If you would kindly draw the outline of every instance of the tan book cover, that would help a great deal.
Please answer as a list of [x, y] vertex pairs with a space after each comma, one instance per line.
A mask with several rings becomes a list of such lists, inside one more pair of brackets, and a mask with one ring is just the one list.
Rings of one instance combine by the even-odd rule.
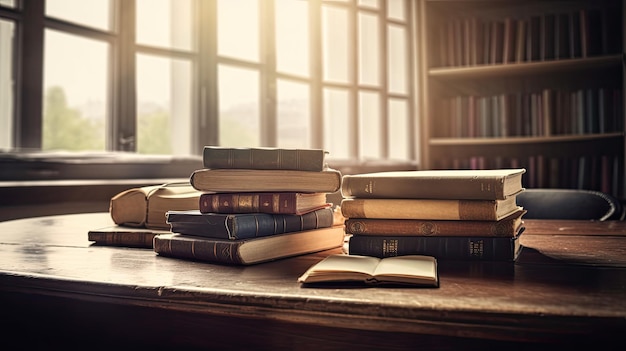
[[346, 198], [392, 198], [478, 200], [502, 200], [523, 191], [522, 182], [522, 175], [526, 172], [525, 168], [515, 169], [465, 170], [439, 170], [395, 171], [347, 175], [343, 176], [341, 187], [342, 195]]
[[394, 219], [450, 220], [463, 221], [469, 220], [498, 221], [522, 209], [516, 202], [516, 197], [510, 197], [504, 200], [450, 200], [428, 199], [367, 199], [357, 198], [343, 199], [341, 203], [341, 211], [343, 216], [347, 218], [369, 218]]
[[428, 287], [439, 287], [438, 278], [437, 261], [435, 257], [422, 255], [411, 255], [382, 258], [358, 255], [333, 254], [314, 265], [298, 278], [298, 282], [305, 284], [326, 283], [357, 283], [370, 285], [391, 284], [414, 285]]
[[169, 210], [188, 210], [199, 209], [199, 200], [201, 193], [195, 189], [188, 183], [173, 183], [141, 187], [128, 189], [115, 195], [110, 201], [109, 212], [115, 224], [133, 227], [142, 227], [154, 229], [169, 229], [170, 225], [166, 221], [166, 212]]

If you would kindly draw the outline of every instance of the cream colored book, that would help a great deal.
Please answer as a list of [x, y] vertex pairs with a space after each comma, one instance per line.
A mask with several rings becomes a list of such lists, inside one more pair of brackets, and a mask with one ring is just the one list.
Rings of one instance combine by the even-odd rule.
[[387, 284], [396, 285], [410, 285], [434, 287], [439, 287], [436, 257], [421, 255], [411, 255], [381, 258], [357, 255], [333, 254], [309, 268], [303, 275], [298, 278], [299, 282], [305, 284], [326, 283], [353, 283], [371, 285]]

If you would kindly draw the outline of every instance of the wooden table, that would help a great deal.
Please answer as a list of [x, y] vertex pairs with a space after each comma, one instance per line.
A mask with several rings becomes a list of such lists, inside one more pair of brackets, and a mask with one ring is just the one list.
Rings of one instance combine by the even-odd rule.
[[224, 349], [234, 348], [319, 350], [324, 349], [482, 349], [522, 349], [558, 346], [612, 346], [622, 350], [626, 341], [626, 222], [606, 222], [526, 220], [526, 230], [522, 237], [523, 251], [517, 262], [439, 262], [440, 288], [303, 288], [296, 280], [307, 268], [335, 250], [246, 267], [201, 263], [157, 256], [152, 250], [92, 245], [87, 239], [87, 231], [112, 224], [107, 212], [43, 217], [0, 222], [0, 297], [3, 304], [1, 332], [5, 340], [25, 333], [32, 336], [19, 338], [24, 345], [44, 347], [134, 347], [169, 348], [174, 347]]

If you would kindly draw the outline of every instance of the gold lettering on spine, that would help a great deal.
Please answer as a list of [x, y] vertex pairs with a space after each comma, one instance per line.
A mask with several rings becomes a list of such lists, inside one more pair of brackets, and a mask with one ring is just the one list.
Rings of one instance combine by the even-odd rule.
[[272, 211], [275, 213], [280, 213], [280, 202], [281, 204], [280, 198], [280, 194], [273, 194], [272, 197]]

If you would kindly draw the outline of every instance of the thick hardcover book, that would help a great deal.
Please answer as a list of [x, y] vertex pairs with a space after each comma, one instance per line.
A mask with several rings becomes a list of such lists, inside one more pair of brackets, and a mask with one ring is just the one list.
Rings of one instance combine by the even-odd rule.
[[171, 231], [175, 233], [230, 240], [234, 240], [268, 236], [285, 233], [328, 227], [332, 226], [334, 217], [332, 208], [326, 208], [300, 215], [271, 214], [263, 213], [245, 213], [233, 214], [211, 213], [202, 213], [198, 210], [186, 211], [167, 211], [167, 221], [171, 226]]
[[201, 213], [248, 213], [252, 212], [282, 214], [303, 214], [331, 206], [331, 204], [327, 202], [326, 193], [273, 192], [240, 192], [236, 193], [203, 193], [200, 198], [199, 209]]
[[431, 256], [415, 255], [381, 258], [366, 256], [339, 254], [332, 254], [311, 267], [302, 275], [298, 278], [298, 282], [308, 285], [313, 284], [328, 284], [341, 283], [373, 285], [383, 285], [390, 284], [411, 285], [423, 287], [439, 287], [438, 280], [437, 259]]
[[343, 226], [334, 226], [330, 227], [257, 238], [237, 240], [221, 240], [173, 233], [154, 236], [154, 251], [159, 255], [177, 258], [226, 264], [249, 265], [341, 247], [344, 243], [344, 235]]
[[516, 236], [523, 224], [522, 216], [527, 211], [523, 210], [519, 210], [511, 215], [498, 221], [477, 221], [435, 220], [394, 219], [348, 218], [345, 222], [345, 230], [347, 234], [364, 235], [409, 236], [482, 236], [505, 237], [512, 237]]
[[526, 169], [494, 169], [492, 170], [433, 170], [411, 171], [397, 171], [347, 175], [343, 176], [341, 188], [342, 195], [347, 198], [353, 197], [360, 198], [402, 198], [492, 200], [501, 200], [518, 193], [522, 191], [522, 175]]
[[312, 193], [316, 192], [331, 193], [338, 191], [341, 186], [341, 173], [336, 170], [327, 168], [322, 171], [273, 170], [233, 169], [200, 169], [193, 172], [190, 178], [190, 182], [195, 189], [206, 192], [308, 192]]
[[430, 236], [376, 236], [354, 235], [349, 238], [348, 250], [349, 254], [372, 256], [382, 258], [386, 257], [410, 255], [424, 255], [433, 256], [440, 260], [474, 260], [497, 261], [515, 261], [519, 255], [521, 248], [519, 238], [523, 230], [523, 226], [519, 234], [513, 238], [501, 237], [494, 237]]
[[201, 192], [195, 189], [188, 183], [172, 183], [168, 184], [156, 185], [128, 189], [117, 194], [111, 198], [110, 203], [109, 212], [115, 224], [126, 226], [169, 230], [170, 226], [166, 222], [165, 213], [169, 210], [190, 210], [199, 208], [199, 200]]
[[153, 248], [153, 239], [156, 235], [172, 233], [168, 230], [157, 230], [142, 228], [127, 227], [123, 226], [116, 225], [95, 229], [88, 231], [88, 241], [95, 241], [94, 245], [115, 246], [119, 246], [137, 248]]
[[318, 171], [322, 171], [325, 166], [325, 157], [328, 152], [321, 149], [292, 149], [263, 147], [255, 148], [236, 148], [213, 146], [205, 146], [203, 150], [203, 163], [205, 168], [218, 169], [262, 169], [285, 170]]
[[353, 198], [343, 199], [341, 203], [341, 211], [343, 216], [348, 218], [408, 219], [443, 220], [451, 220], [464, 221], [468, 220], [497, 221], [506, 217], [522, 209], [516, 202], [516, 196], [510, 196], [504, 200], [450, 200], [428, 199], [379, 199]]

